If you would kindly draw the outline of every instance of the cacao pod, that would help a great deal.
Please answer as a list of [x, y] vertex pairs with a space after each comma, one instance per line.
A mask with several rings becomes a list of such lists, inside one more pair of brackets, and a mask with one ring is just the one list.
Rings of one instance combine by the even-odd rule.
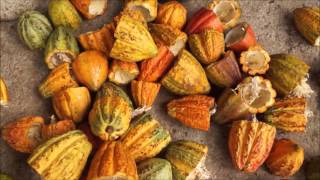
[[142, 180], [172, 180], [172, 170], [170, 162], [166, 161], [168, 160], [157, 158], [152, 158], [143, 161], [139, 163], [137, 167], [138, 171], [139, 179]]
[[67, 63], [63, 63], [51, 71], [50, 73], [42, 83], [41, 83], [39, 87], [39, 91], [43, 97], [47, 98], [52, 96], [56, 93], [67, 88], [76, 87], [78, 87], [78, 85], [76, 81], [73, 78], [70, 71], [70, 65]]
[[240, 23], [238, 23], [238, 24], [226, 33], [225, 38], [226, 47], [236, 52], [241, 52], [247, 50], [248, 48], [257, 44], [255, 34], [252, 28], [248, 23], [244, 22]]
[[82, 171], [86, 163], [88, 157], [91, 151], [92, 147], [85, 134], [78, 130], [74, 130], [59, 136], [50, 139], [36, 148], [30, 156], [27, 162], [43, 179], [48, 180], [58, 180], [56, 179], [66, 180], [79, 179]]
[[89, 123], [86, 121], [84, 122], [82, 122], [78, 127], [78, 129], [82, 131], [87, 137], [89, 141], [92, 145], [92, 152], [90, 153], [94, 154], [97, 150], [98, 148], [104, 141], [103, 141], [99, 138], [95, 136], [94, 135], [91, 131]]
[[205, 145], [197, 143], [193, 141], [183, 140], [178, 140], [180, 141], [173, 142], [167, 147], [165, 157], [171, 164], [172, 168], [173, 179], [178, 180], [185, 180], [206, 179], [210, 179], [206, 177], [205, 161], [208, 150], [208, 147]]
[[91, 90], [93, 91], [97, 91], [102, 85], [107, 78], [108, 72], [108, 63], [107, 59], [104, 54], [98, 51], [94, 50], [89, 50], [81, 53], [75, 60], [72, 64], [73, 71], [78, 81], [83, 84]]
[[96, 17], [97, 16], [102, 15], [107, 7], [107, 0], [71, 0], [71, 2], [80, 13], [87, 19], [92, 19]]
[[137, 77], [139, 73], [139, 68], [136, 62], [127, 62], [119, 60], [113, 60], [111, 66], [110, 71], [108, 76], [110, 81], [117, 84], [127, 84], [129, 83]]
[[75, 38], [72, 33], [67, 29], [61, 26], [55, 29], [50, 35], [46, 45], [45, 52], [45, 61], [49, 69], [53, 69], [61, 64], [65, 62], [70, 63], [74, 60], [79, 53], [79, 50], [77, 42]]
[[124, 90], [120, 87], [116, 85], [115, 84], [110, 82], [105, 82], [107, 83], [104, 83], [98, 92], [96, 96], [96, 100], [97, 99], [107, 96], [115, 96], [123, 98], [129, 105], [132, 109], [133, 107], [131, 100]]
[[319, 172], [320, 166], [320, 156], [317, 156], [313, 158], [308, 162], [306, 172], [306, 179], [309, 180], [319, 180], [320, 178], [320, 170]]
[[205, 72], [202, 67], [200, 63], [186, 50], [182, 50], [178, 57], [177, 61], [174, 65], [164, 77], [161, 81], [162, 85], [171, 92], [180, 95], [204, 94], [209, 93], [211, 88], [206, 76]]
[[47, 140], [53, 137], [61, 135], [68, 132], [76, 129], [74, 122], [71, 120], [63, 120], [47, 125], [43, 125], [42, 129], [41, 130], [41, 135], [43, 140]]
[[190, 35], [188, 40], [190, 49], [193, 54], [201, 63], [205, 64], [209, 64], [219, 59], [220, 57], [224, 52], [225, 47], [224, 46], [224, 37], [223, 33], [217, 31], [212, 29], [208, 29], [210, 30], [205, 30], [201, 32], [198, 34], [194, 34]]
[[286, 177], [291, 176], [297, 172], [299, 170], [303, 163], [304, 159], [304, 149], [292, 141], [288, 139], [281, 139], [279, 140], [275, 140], [273, 147], [267, 160], [266, 159], [266, 164], [272, 174], [279, 176]]
[[189, 96], [183, 97], [183, 98], [170, 101], [167, 105], [167, 110], [169, 115], [174, 118], [181, 122], [185, 125], [189, 127], [199, 129], [204, 131], [208, 131], [210, 127], [210, 115], [211, 117], [210, 110], [213, 108], [214, 104], [214, 98], [208, 96], [200, 95], [191, 95]]
[[3, 81], [2, 77], [0, 77], [0, 105], [3, 106], [7, 106], [7, 105], [9, 101], [9, 99], [8, 90], [4, 80]]
[[166, 147], [171, 140], [171, 137], [168, 131], [163, 128], [157, 120], [148, 114], [145, 114], [131, 124], [130, 127], [126, 133], [122, 138], [123, 144], [127, 146], [128, 150], [133, 158], [137, 161], [139, 161], [156, 156], [162, 149]]
[[130, 62], [135, 62], [150, 58], [151, 58], [157, 55], [158, 51], [157, 47], [152, 37], [147, 28], [143, 23], [139, 21], [134, 19], [127, 15], [122, 15], [118, 24], [116, 28], [114, 36], [116, 39], [110, 53], [110, 55], [112, 58]]
[[170, 1], [162, 4], [159, 4], [158, 9], [158, 14], [155, 22], [161, 24], [165, 24], [169, 25], [174, 28], [181, 29], [182, 29], [186, 22], [187, 16], [187, 12], [186, 8], [182, 4], [177, 1]]
[[53, 29], [49, 21], [46, 16], [37, 11], [25, 11], [19, 18], [18, 27], [18, 31], [20, 38], [29, 48], [33, 50], [34, 49], [44, 48], [46, 44], [46, 42], [49, 36]]
[[284, 96], [291, 94], [301, 97], [303, 96], [307, 97], [313, 92], [309, 85], [306, 82], [308, 76], [308, 72], [310, 68], [305, 62], [292, 55], [286, 54], [276, 54], [271, 56], [270, 67], [266, 74], [266, 78], [270, 80], [274, 89], [276, 90], [279, 95]]
[[73, 5], [72, 4], [69, 0], [50, 0], [48, 7], [48, 13], [52, 22], [55, 27], [62, 26], [74, 29], [78, 29], [82, 21], [80, 16]]
[[232, 161], [235, 167], [239, 170], [246, 172], [255, 172], [264, 162], [267, 158], [271, 150], [274, 140], [276, 132], [276, 128], [272, 126], [262, 122], [256, 121], [240, 120], [242, 121], [234, 121], [231, 128], [228, 141], [229, 151]]
[[152, 106], [159, 92], [161, 85], [162, 84], [150, 82], [140, 81], [133, 80], [131, 83], [131, 90], [132, 96], [136, 105], [138, 108], [142, 108], [151, 109]]
[[145, 19], [142, 11], [136, 10], [125, 9], [121, 11], [118, 15], [113, 18], [113, 23], [114, 23], [116, 27], [118, 23], [119, 23], [122, 16], [126, 15], [136, 20], [141, 22], [143, 25], [143, 26], [147, 27], [147, 23]]
[[242, 66], [242, 70], [250, 75], [261, 74], [265, 74], [266, 72], [269, 68], [270, 57], [268, 53], [259, 45], [254, 45], [256, 46], [248, 47], [250, 48], [246, 51], [241, 52], [240, 63]]
[[304, 132], [307, 124], [306, 107], [306, 99], [304, 98], [292, 97], [288, 97], [280, 100], [277, 100], [275, 104], [267, 110], [264, 114], [264, 119], [266, 122], [271, 124], [275, 126], [275, 127], [284, 131], [293, 132]]
[[11, 147], [17, 151], [24, 153], [31, 153], [36, 146], [42, 141], [41, 136], [41, 129], [44, 124], [44, 120], [42, 117], [36, 116], [28, 116], [24, 117], [8, 123], [2, 128], [1, 132], [3, 140]]
[[115, 141], [110, 141], [102, 144], [99, 148], [95, 155], [91, 163], [88, 175], [87, 180], [106, 179], [115, 180], [138, 180], [137, 170], [135, 162], [133, 158], [129, 156], [129, 152], [126, 148], [121, 142]]
[[132, 10], [136, 10], [142, 12], [143, 15], [145, 20], [148, 22], [155, 20], [156, 16], [157, 18], [157, 13], [158, 1], [156, 0], [126, 0], [124, 1], [125, 5], [125, 9]]

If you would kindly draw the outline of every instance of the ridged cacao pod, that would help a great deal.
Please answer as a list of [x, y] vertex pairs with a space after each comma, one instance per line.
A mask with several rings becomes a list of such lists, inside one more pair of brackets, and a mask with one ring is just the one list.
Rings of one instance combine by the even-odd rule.
[[171, 1], [161, 4], [159, 4], [158, 9], [158, 14], [155, 22], [161, 24], [165, 24], [169, 25], [174, 28], [181, 29], [182, 29], [186, 22], [187, 16], [187, 12], [186, 8], [182, 4], [177, 1]]
[[313, 158], [308, 162], [306, 170], [306, 179], [309, 180], [319, 180], [320, 178], [320, 170], [319, 172], [320, 166], [320, 156], [317, 156]]
[[79, 179], [82, 171], [86, 163], [88, 157], [91, 151], [92, 147], [85, 134], [78, 130], [74, 130], [59, 136], [52, 138], [39, 146], [33, 152], [30, 156], [27, 162], [43, 179], [48, 180], [55, 180], [59, 179], [64, 180]]
[[97, 99], [107, 96], [115, 96], [123, 98], [129, 105], [129, 106], [133, 108], [133, 106], [131, 100], [124, 90], [120, 87], [116, 85], [115, 84], [110, 82], [105, 82], [107, 83], [104, 83], [98, 92], [96, 96], [96, 100]]
[[172, 180], [172, 170], [170, 162], [166, 161], [168, 160], [157, 158], [152, 158], [143, 161], [139, 163], [137, 167], [138, 171], [139, 179], [142, 180]]
[[160, 90], [161, 84], [157, 83], [150, 82], [140, 81], [133, 80], [131, 83], [131, 90], [132, 96], [137, 107], [140, 108], [151, 109], [152, 106]]
[[266, 78], [270, 80], [274, 89], [276, 90], [279, 95], [286, 96], [290, 94], [295, 95], [299, 97], [304, 96], [309, 96], [313, 92], [310, 87], [306, 82], [308, 74], [310, 67], [303, 61], [292, 55], [284, 54], [276, 54], [271, 56], [270, 67], [266, 74]]
[[153, 39], [146, 26], [140, 21], [134, 19], [127, 15], [122, 15], [118, 24], [115, 31], [114, 36], [116, 39], [110, 53], [110, 55], [112, 58], [130, 62], [135, 62], [150, 58], [151, 58], [157, 55], [158, 51], [157, 47]]
[[142, 11], [136, 10], [125, 9], [121, 11], [117, 16], [113, 17], [113, 23], [114, 23], [116, 27], [118, 23], [119, 23], [122, 16], [126, 15], [136, 20], [141, 22], [145, 27], [147, 27], [147, 23], [145, 19], [144, 15]]
[[124, 1], [125, 5], [125, 9], [130, 10], [134, 10], [141, 11], [144, 17], [144, 19], [148, 22], [155, 20], [156, 16], [157, 18], [157, 13], [158, 1], [156, 0], [126, 0]]
[[264, 162], [267, 158], [271, 150], [274, 140], [276, 132], [276, 128], [272, 126], [262, 122], [256, 121], [240, 120], [242, 121], [237, 121], [233, 122], [229, 135], [228, 146], [229, 144], [229, 152], [234, 165], [236, 169], [246, 172], [255, 172]]
[[320, 8], [318, 7], [301, 7], [303, 8], [298, 8], [293, 11], [294, 22], [295, 22], [296, 27], [301, 34], [309, 41], [309, 43], [315, 46], [320, 46], [320, 20], [319, 22], [320, 16]]
[[81, 122], [88, 111], [91, 103], [91, 99], [89, 91], [86, 87], [78, 87], [74, 88], [69, 88], [61, 91], [55, 94], [54, 95], [52, 99], [53, 109], [54, 107], [55, 112], [59, 118], [60, 119], [68, 119], [72, 120], [76, 123]]
[[206, 67], [206, 73], [208, 78], [213, 84], [218, 86], [221, 87], [226, 87], [230, 88], [235, 86], [242, 80], [242, 76], [235, 55], [232, 51], [228, 51], [223, 55], [225, 56], [221, 59], [212, 63]]
[[265, 74], [266, 72], [269, 68], [270, 57], [268, 53], [259, 45], [254, 45], [256, 46], [248, 47], [250, 48], [246, 51], [241, 52], [240, 63], [242, 66], [242, 70], [250, 75], [261, 74]]
[[171, 140], [171, 137], [168, 131], [163, 128], [157, 120], [148, 114], [145, 114], [131, 124], [129, 129], [126, 133], [122, 138], [122, 142], [128, 147], [128, 151], [130, 152], [132, 157], [137, 161], [139, 161], [156, 156], [162, 149], [166, 147]]
[[63, 63], [51, 71], [50, 73], [45, 80], [41, 83], [39, 87], [39, 91], [43, 97], [47, 98], [58, 92], [67, 88], [76, 87], [78, 87], [78, 85], [76, 81], [73, 78], [70, 71], [70, 65], [67, 63]]
[[137, 77], [139, 73], [139, 68], [136, 62], [129, 62], [118, 60], [113, 60], [111, 65], [110, 70], [108, 77], [111, 82], [118, 84], [127, 84], [129, 83]]
[[75, 38], [72, 33], [67, 29], [61, 26], [57, 28], [50, 34], [50, 35], [46, 45], [45, 52], [45, 61], [49, 69], [53, 69], [61, 64], [65, 62], [70, 63], [74, 60], [79, 53], [79, 50], [77, 42]]
[[102, 85], [107, 78], [108, 74], [108, 62], [106, 57], [102, 52], [94, 50], [89, 50], [81, 53], [75, 60], [72, 64], [73, 71], [78, 81], [93, 91], [97, 91]]
[[79, 38], [78, 38], [81, 45], [85, 50], [97, 50], [105, 53], [106, 56], [109, 57], [109, 54], [112, 48], [114, 41], [114, 34], [115, 28], [113, 23], [111, 23], [104, 25], [102, 28], [92, 32], [87, 32], [83, 34], [80, 35]]
[[137, 170], [135, 162], [129, 154], [129, 152], [126, 148], [121, 142], [113, 141], [109, 141], [101, 145], [95, 155], [91, 163], [87, 179], [88, 180], [106, 179], [113, 180], [138, 180]]
[[205, 172], [206, 170], [204, 165], [208, 149], [209, 148], [205, 145], [197, 143], [193, 141], [184, 140], [180, 140], [171, 143], [166, 150], [165, 158], [171, 163], [172, 169], [173, 179], [178, 180], [185, 180], [206, 179], [210, 178], [203, 178], [206, 176]]
[[49, 36], [53, 29], [49, 21], [46, 16], [37, 11], [26, 11], [19, 17], [18, 28], [18, 32], [21, 39], [29, 48], [33, 50], [34, 49], [44, 48], [46, 44], [46, 42]]
[[80, 16], [75, 8], [69, 0], [50, 0], [48, 7], [48, 13], [52, 22], [55, 27], [62, 26], [74, 29], [78, 29], [82, 21]]
[[41, 129], [44, 124], [44, 120], [42, 117], [36, 116], [27, 116], [16, 120], [12, 122], [7, 123], [1, 130], [1, 134], [4, 141], [11, 147], [17, 151], [24, 153], [31, 153], [38, 144], [42, 141], [41, 136]]
[[208, 96], [200, 95], [190, 95], [192, 96], [187, 96], [180, 99], [176, 99], [171, 101], [167, 104], [167, 110], [169, 115], [174, 118], [181, 122], [185, 125], [189, 127], [199, 129], [204, 131], [208, 131], [210, 127], [210, 119], [211, 115], [210, 110], [213, 108], [214, 104], [214, 98]]
[[43, 140], [47, 140], [53, 137], [61, 135], [68, 132], [76, 129], [74, 122], [71, 120], [62, 120], [51, 124], [45, 125], [44, 124], [41, 130], [41, 135]]
[[8, 89], [6, 85], [4, 79], [3, 81], [2, 77], [0, 77], [0, 105], [3, 106], [7, 106], [7, 105], [9, 101]]
[[201, 32], [198, 34], [194, 34], [190, 35], [188, 41], [190, 49], [193, 54], [201, 63], [205, 64], [209, 64], [219, 59], [220, 57], [224, 52], [225, 47], [224, 44], [224, 37], [223, 33], [217, 31], [212, 29], [208, 29], [210, 30], [205, 30]]
[[102, 15], [107, 7], [107, 4], [108, 0], [71, 0], [71, 2], [80, 13], [87, 19], [92, 19], [96, 17], [97, 16]]
[[266, 164], [271, 173], [278, 176], [286, 177], [291, 176], [294, 174], [299, 170], [303, 163], [304, 159], [304, 149], [292, 141], [288, 139], [281, 139], [279, 140], [275, 140], [273, 147], [267, 160], [266, 159]]
[[275, 126], [275, 127], [284, 131], [293, 132], [304, 132], [308, 121], [306, 113], [306, 99], [304, 98], [292, 97], [288, 97], [283, 99], [278, 100], [275, 104], [264, 113], [264, 119], [266, 122], [271, 124]]
[[206, 76], [205, 72], [202, 67], [200, 63], [186, 50], [182, 50], [178, 57], [177, 61], [174, 65], [164, 77], [161, 81], [162, 85], [171, 92], [180, 95], [204, 94], [209, 93], [211, 88]]

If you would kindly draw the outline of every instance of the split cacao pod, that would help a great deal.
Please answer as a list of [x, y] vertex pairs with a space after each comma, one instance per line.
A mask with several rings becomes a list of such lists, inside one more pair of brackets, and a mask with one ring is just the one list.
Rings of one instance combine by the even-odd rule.
[[164, 159], [156, 158], [152, 158], [143, 161], [139, 163], [137, 167], [138, 171], [139, 179], [142, 180], [172, 180], [172, 170], [170, 162]]
[[162, 84], [150, 82], [140, 81], [133, 80], [131, 83], [131, 90], [132, 96], [137, 107], [140, 108], [150, 109], [152, 106], [159, 92], [161, 85]]
[[158, 14], [156, 19], [155, 22], [161, 24], [165, 24], [169, 25], [174, 28], [181, 29], [182, 29], [186, 22], [187, 16], [187, 12], [186, 8], [182, 4], [177, 1], [171, 1], [160, 4], [159, 3], [158, 10]]
[[97, 16], [102, 15], [107, 7], [107, 0], [71, 0], [71, 2], [80, 13], [87, 19], [92, 19], [96, 17]]
[[256, 121], [240, 120], [242, 121], [234, 121], [231, 128], [228, 141], [229, 151], [232, 161], [236, 169], [246, 172], [255, 172], [264, 162], [267, 158], [271, 150], [274, 140], [276, 132], [276, 128], [272, 126], [262, 122]]
[[155, 19], [157, 16], [158, 1], [156, 0], [125, 0], [124, 3], [125, 3], [125, 7], [124, 8], [128, 10], [132, 10], [139, 11], [143, 14], [145, 20], [148, 22], [155, 20]]
[[111, 65], [110, 70], [108, 77], [110, 81], [116, 84], [127, 84], [129, 83], [137, 77], [139, 73], [139, 68], [136, 62], [129, 62], [118, 60], [113, 60]]
[[163, 128], [157, 120], [148, 114], [144, 114], [131, 124], [130, 127], [126, 133], [122, 138], [122, 142], [127, 146], [128, 150], [133, 158], [137, 161], [139, 161], [156, 156], [162, 149], [166, 147], [171, 140], [171, 137], [168, 131]]

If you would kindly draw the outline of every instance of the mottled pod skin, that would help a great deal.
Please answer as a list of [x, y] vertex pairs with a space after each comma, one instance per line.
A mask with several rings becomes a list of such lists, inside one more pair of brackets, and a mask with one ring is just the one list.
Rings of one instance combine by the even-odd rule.
[[174, 56], [170, 51], [168, 47], [164, 45], [159, 45], [158, 48], [159, 50], [157, 55], [153, 58], [145, 60], [140, 63], [140, 73], [137, 78], [137, 80], [143, 81], [154, 82], [158, 81], [162, 76], [165, 73], [169, 70], [170, 66], [173, 62], [174, 58]]
[[27, 116], [16, 120], [12, 122], [10, 122], [3, 126], [1, 130], [1, 135], [3, 140], [11, 147], [15, 150], [24, 153], [31, 153], [35, 148], [41, 141], [41, 129], [43, 125], [44, 127], [44, 120], [42, 117], [36, 116]]
[[208, 29], [210, 30], [205, 30], [198, 34], [194, 34], [190, 35], [188, 41], [190, 49], [193, 54], [201, 63], [205, 64], [209, 64], [219, 59], [220, 57], [224, 52], [225, 47], [224, 44], [224, 34], [213, 29]]
[[152, 106], [160, 90], [161, 84], [157, 83], [143, 81], [139, 81], [133, 80], [131, 83], [131, 90], [132, 96], [137, 107], [139, 108], [143, 108], [150, 109]]
[[73, 87], [78, 87], [78, 85], [76, 81], [73, 78], [70, 71], [70, 65], [67, 63], [63, 63], [51, 71], [50, 73], [46, 78], [40, 85], [39, 87], [39, 91], [43, 97], [47, 98], [53, 96], [53, 94], [54, 94], [64, 89], [70, 88]]
[[212, 83], [217, 86], [222, 87], [228, 87], [230, 88], [236, 86], [242, 79], [242, 77], [239, 66], [236, 59], [235, 55], [232, 51], [228, 51], [224, 54], [223, 58], [219, 60], [212, 63], [206, 67], [206, 72], [207, 76], [211, 83]]
[[188, 35], [201, 32], [205, 30], [206, 29], [212, 29], [216, 30], [220, 32], [223, 32], [223, 26], [220, 20], [214, 12], [210, 9], [204, 8], [202, 8], [194, 14], [189, 21], [186, 26], [185, 31]]
[[130, 62], [135, 62], [154, 57], [157, 55], [158, 51], [157, 47], [153, 39], [146, 26], [140, 21], [133, 18], [127, 15], [122, 15], [120, 19], [116, 28], [114, 36], [116, 40], [115, 41], [110, 53], [110, 55], [112, 58]]
[[41, 131], [41, 135], [43, 140], [47, 140], [53, 137], [61, 135], [68, 132], [76, 129], [74, 122], [71, 120], [62, 120], [51, 124], [45, 125], [42, 127]]
[[110, 81], [116, 84], [127, 84], [129, 83], [137, 77], [139, 73], [139, 68], [136, 62], [129, 62], [118, 60], [113, 60], [110, 69], [110, 73], [109, 71], [108, 77]]
[[266, 122], [271, 124], [275, 126], [275, 127], [284, 131], [291, 132], [304, 132], [307, 124], [308, 118], [307, 120], [306, 113], [306, 99], [304, 98], [292, 97], [288, 97], [286, 98], [277, 100], [274, 105], [267, 110], [264, 114], [264, 119]]
[[80, 35], [78, 38], [79, 42], [84, 49], [87, 50], [97, 50], [103, 52], [108, 58], [114, 42], [114, 34], [115, 28], [113, 23], [110, 23], [105, 25], [102, 28], [92, 32], [88, 32], [81, 34]]
[[129, 152], [125, 146], [125, 145], [118, 141], [108, 141], [110, 142], [105, 142], [100, 146], [98, 150], [95, 154], [93, 159], [92, 159], [88, 175], [86, 180], [115, 179], [138, 180], [137, 170], [135, 162], [133, 158], [129, 154]]
[[192, 95], [181, 98], [173, 100], [168, 103], [167, 106], [167, 111], [170, 116], [176, 119], [181, 122], [185, 125], [189, 127], [199, 129], [204, 131], [208, 131], [210, 127], [210, 119], [211, 115], [210, 110], [213, 108], [214, 104], [214, 98], [208, 96], [200, 95]]
[[240, 120], [242, 121], [237, 121], [233, 122], [231, 129], [229, 133], [229, 137], [228, 141], [229, 151], [232, 161], [236, 169], [246, 172], [255, 172], [264, 162], [267, 158], [271, 150], [274, 140], [276, 132], [276, 128], [272, 126], [265, 123], [254, 120], [252, 121], [244, 120]]
[[171, 92], [180, 95], [205, 94], [209, 92], [211, 88], [206, 76], [205, 72], [202, 67], [200, 63], [186, 50], [182, 50], [178, 57], [177, 61], [174, 65], [164, 77], [161, 81], [162, 85]]
[[296, 88], [301, 85], [302, 80], [308, 75], [308, 72], [310, 68], [305, 62], [298, 58], [292, 55], [286, 54], [274, 54], [276, 55], [271, 55], [270, 67], [266, 74], [266, 78], [270, 80], [274, 89], [276, 90], [279, 95], [284, 96], [291, 94], [295, 94], [295, 88]]
[[82, 84], [89, 88], [89, 89], [93, 91], [97, 91], [102, 85], [107, 78], [108, 72], [108, 61], [105, 55], [102, 53], [98, 51], [94, 50], [89, 50], [81, 53], [72, 64], [73, 71], [75, 75], [77, 80]]
[[145, 20], [148, 22], [155, 20], [157, 16], [158, 1], [156, 0], [124, 0], [124, 4], [125, 4], [124, 8], [128, 10], [136, 10], [140, 11], [143, 15]]
[[177, 1], [171, 1], [160, 4], [159, 3], [158, 10], [158, 14], [156, 19], [155, 22], [161, 24], [165, 24], [169, 25], [174, 28], [181, 29], [182, 29], [186, 22], [187, 16], [187, 12], [186, 8], [182, 4]]
[[110, 82], [105, 82], [107, 83], [104, 83], [98, 92], [96, 96], [96, 99], [98, 99], [102, 97], [109, 96], [118, 96], [124, 99], [129, 105], [129, 106], [133, 108], [133, 106], [131, 100], [124, 90], [120, 87], [116, 85], [115, 84]]
[[266, 159], [266, 164], [271, 173], [278, 176], [286, 177], [294, 175], [300, 168], [302, 166], [304, 159], [304, 149], [294, 142], [288, 139], [282, 139], [278, 140], [275, 140], [273, 147], [267, 160]]
[[166, 150], [165, 157], [171, 164], [172, 168], [173, 179], [178, 180], [185, 180], [204, 179], [208, 179], [206, 178], [201, 178], [204, 176], [203, 171], [205, 171], [204, 163], [208, 151], [208, 147], [206, 145], [197, 143], [197, 142], [185, 140], [181, 140], [170, 143]]
[[20, 38], [28, 47], [29, 48], [33, 50], [33, 49], [44, 48], [46, 44], [46, 42], [49, 36], [53, 29], [50, 22], [47, 18], [47, 17], [37, 11], [25, 11], [19, 18], [18, 27], [18, 31]]
[[4, 79], [3, 81], [2, 77], [0, 77], [0, 105], [2, 106], [6, 106], [8, 104], [9, 100], [8, 89], [6, 85]]
[[76, 123], [81, 122], [88, 111], [91, 104], [91, 99], [89, 91], [86, 87], [78, 87], [74, 88], [69, 88], [61, 91], [55, 94], [54, 95], [52, 99], [53, 109], [54, 107], [55, 112], [59, 118], [60, 119], [68, 119], [73, 121]]
[[168, 160], [157, 158], [152, 158], [143, 161], [138, 164], [137, 166], [139, 178], [141, 180], [172, 180], [172, 170], [170, 162], [166, 161]]
[[38, 173], [40, 177], [46, 180], [55, 180], [59, 179], [64, 180], [79, 179], [82, 171], [87, 161], [89, 155], [91, 151], [92, 147], [85, 134], [78, 130], [74, 130], [59, 136], [50, 139], [36, 148], [30, 156], [26, 162]]
[[76, 29], [78, 29], [82, 21], [80, 16], [75, 8], [69, 0], [50, 0], [48, 7], [48, 13], [52, 22], [55, 27], [62, 26], [69, 28]]
[[295, 25], [298, 30], [306, 39], [311, 44], [315, 46], [320, 46], [320, 20], [319, 22], [320, 16], [320, 8], [318, 7], [301, 7], [303, 8], [298, 8], [293, 11], [293, 14]]
[[97, 16], [102, 15], [107, 7], [107, 4], [108, 0], [71, 0], [71, 2], [80, 13], [87, 19], [93, 19]]
[[122, 138], [122, 142], [127, 146], [128, 150], [133, 158], [137, 161], [145, 160], [145, 159], [154, 157], [164, 148], [170, 143], [171, 137], [168, 131], [162, 127], [158, 121], [155, 118], [148, 114], [144, 114], [131, 124], [129, 129], [126, 133]]

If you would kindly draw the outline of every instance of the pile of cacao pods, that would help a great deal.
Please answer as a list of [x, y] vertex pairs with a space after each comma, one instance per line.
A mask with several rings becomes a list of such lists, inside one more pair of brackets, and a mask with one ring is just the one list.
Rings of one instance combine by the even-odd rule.
[[[2, 129], [2, 138], [15, 150], [24, 153], [30, 153], [27, 163], [45, 180], [98, 179], [126, 179], [157, 180], [210, 179], [210, 174], [206, 172], [205, 161], [208, 150], [208, 146], [189, 140], [172, 141], [170, 134], [149, 111], [162, 86], [170, 92], [179, 96], [167, 104], [167, 111], [169, 115], [186, 126], [204, 131], [209, 131], [211, 118], [217, 124], [233, 123], [228, 136], [229, 153], [235, 168], [245, 172], [255, 172], [264, 162], [272, 174], [285, 177], [295, 174], [304, 162], [304, 149], [290, 139], [275, 139], [277, 130], [288, 132], [305, 132], [308, 117], [306, 99], [313, 91], [307, 83], [309, 66], [293, 55], [285, 54], [270, 55], [257, 41], [252, 27], [246, 22], [239, 22], [241, 11], [238, 0], [213, 0], [193, 14], [187, 23], [187, 9], [180, 3], [174, 0], [159, 5], [157, 0], [124, 0], [122, 10], [112, 21], [96, 31], [88, 32], [75, 37], [74, 30], [79, 28], [83, 18], [92, 19], [104, 13], [107, 6], [107, 0], [51, 0], [48, 9], [49, 19], [38, 11], [28, 11], [21, 15], [18, 25], [18, 31], [22, 41], [32, 50], [44, 48], [44, 61], [51, 71], [38, 88], [40, 93], [44, 98], [51, 98], [54, 111], [58, 121], [54, 117], [49, 125], [43, 117], [35, 116], [27, 116], [8, 123]], [[297, 28], [313, 45], [320, 45], [320, 35], [319, 8], [299, 8], [293, 11]], [[7, 88], [1, 78], [1, 105], [8, 103]], [[314, 173], [314, 165], [309, 168], [309, 177], [319, 178], [319, 174]], [[130, 84], [131, 97], [121, 87]], [[214, 97], [207, 94], [215, 94], [216, 102]]]

